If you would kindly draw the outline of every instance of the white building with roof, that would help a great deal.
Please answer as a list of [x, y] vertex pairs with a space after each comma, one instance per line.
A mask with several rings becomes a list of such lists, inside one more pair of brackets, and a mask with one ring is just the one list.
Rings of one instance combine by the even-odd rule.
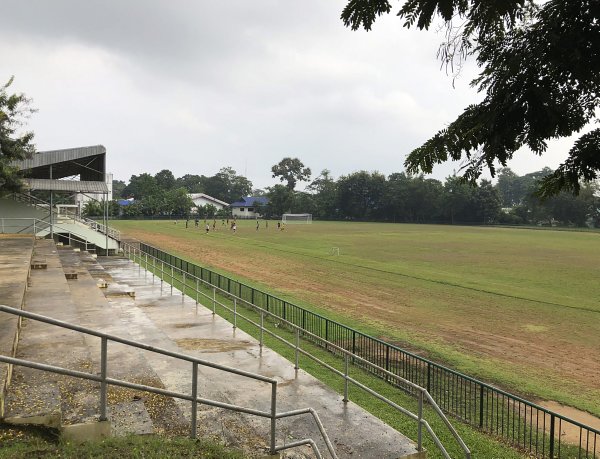
[[203, 193], [193, 193], [188, 195], [193, 202], [195, 207], [198, 208], [209, 204], [213, 206], [218, 210], [220, 210], [229, 206], [229, 204], [225, 202], [210, 196]]

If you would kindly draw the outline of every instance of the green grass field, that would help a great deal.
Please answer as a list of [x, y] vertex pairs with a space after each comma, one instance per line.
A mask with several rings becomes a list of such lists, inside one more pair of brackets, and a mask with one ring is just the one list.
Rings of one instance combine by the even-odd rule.
[[[316, 222], [311, 225], [287, 225], [285, 231], [277, 231], [275, 221], [255, 231], [255, 222], [238, 222], [238, 233], [233, 234], [217, 222], [217, 231], [209, 233], [171, 221], [113, 221], [112, 225], [133, 236], [190, 260], [226, 273], [368, 333], [396, 343], [459, 370], [537, 401], [557, 401], [600, 416], [600, 281], [600, 233], [592, 232], [364, 223]], [[329, 255], [331, 247], [339, 247], [340, 256]]]

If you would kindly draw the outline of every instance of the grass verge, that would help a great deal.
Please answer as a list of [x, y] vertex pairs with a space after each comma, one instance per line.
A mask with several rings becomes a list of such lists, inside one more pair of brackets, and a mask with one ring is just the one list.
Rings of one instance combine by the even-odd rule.
[[56, 433], [40, 429], [23, 427], [19, 428], [0, 424], [0, 459], [49, 458], [59, 457], [67, 459], [96, 458], [145, 459], [184, 458], [219, 459], [243, 459], [247, 457], [243, 452], [226, 448], [217, 442], [202, 439], [196, 440], [178, 437], [166, 437], [153, 435], [117, 437], [103, 440], [78, 444], [58, 440]]

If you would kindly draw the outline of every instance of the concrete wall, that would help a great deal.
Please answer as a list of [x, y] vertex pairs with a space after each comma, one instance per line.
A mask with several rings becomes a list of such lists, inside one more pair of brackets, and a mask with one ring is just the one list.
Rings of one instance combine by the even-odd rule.
[[30, 220], [24, 220], [34, 218], [47, 221], [49, 220], [49, 210], [45, 210], [25, 203], [6, 198], [0, 198], [0, 233], [17, 233], [31, 226], [33, 222]]

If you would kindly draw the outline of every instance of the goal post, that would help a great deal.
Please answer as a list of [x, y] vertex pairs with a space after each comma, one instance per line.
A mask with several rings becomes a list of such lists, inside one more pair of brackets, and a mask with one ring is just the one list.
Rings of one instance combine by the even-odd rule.
[[282, 222], [292, 224], [290, 223], [312, 224], [312, 214], [305, 213], [299, 214], [295, 214], [287, 213], [282, 215]]

